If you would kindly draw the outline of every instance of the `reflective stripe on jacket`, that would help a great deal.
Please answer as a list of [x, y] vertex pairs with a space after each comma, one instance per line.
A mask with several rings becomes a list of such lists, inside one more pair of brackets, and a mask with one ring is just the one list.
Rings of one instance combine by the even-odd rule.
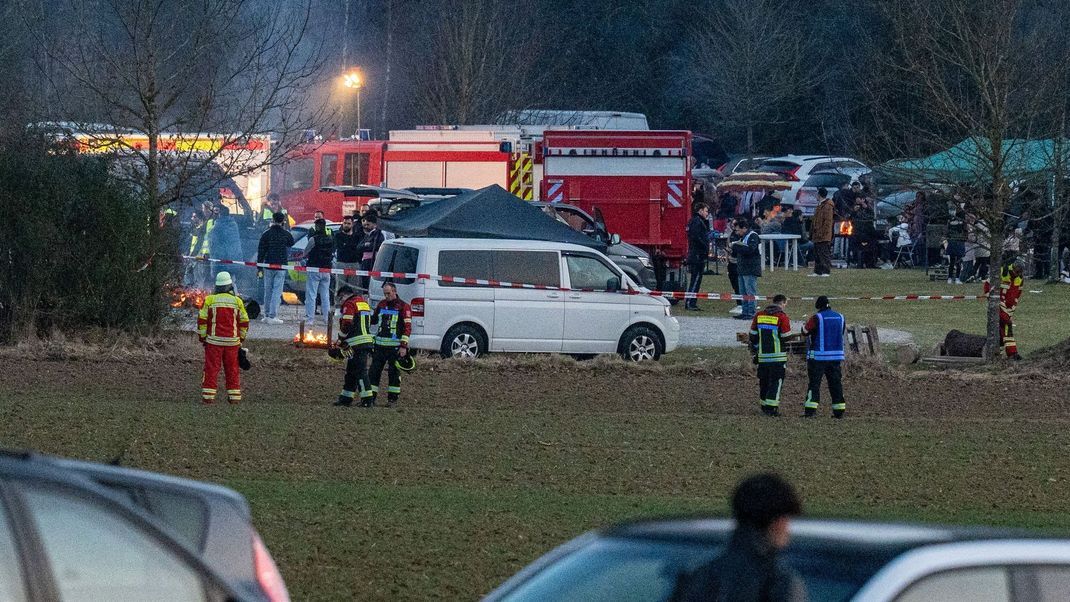
[[350, 347], [359, 348], [364, 348], [372, 346], [374, 338], [370, 331], [370, 324], [373, 313], [369, 304], [359, 295], [353, 295], [342, 305], [340, 323], [340, 331], [343, 336], [343, 342]]
[[787, 361], [787, 353], [782, 344], [782, 336], [790, 333], [790, 318], [777, 305], [771, 305], [757, 313], [752, 321], [750, 336], [752, 350], [756, 352], [759, 363], [779, 363]]
[[411, 313], [409, 305], [400, 299], [396, 299], [392, 302], [383, 299], [376, 307], [373, 320], [378, 326], [374, 341], [375, 345], [387, 347], [408, 347], [411, 330]]
[[242, 300], [232, 293], [218, 293], [206, 297], [198, 315], [198, 333], [202, 342], [220, 346], [239, 346], [246, 337], [249, 325], [248, 315]]

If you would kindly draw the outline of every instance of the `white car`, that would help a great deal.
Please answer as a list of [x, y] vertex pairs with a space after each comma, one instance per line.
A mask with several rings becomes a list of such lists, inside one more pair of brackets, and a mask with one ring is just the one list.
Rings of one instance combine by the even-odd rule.
[[815, 172], [825, 172], [855, 169], [870, 170], [863, 162], [847, 157], [836, 157], [821, 155], [788, 155], [765, 160], [756, 171], [779, 173], [792, 185], [790, 189], [782, 192], [781, 200], [785, 203], [795, 203], [796, 197], [799, 190], [810, 175]]
[[[436, 280], [391, 278], [401, 298], [411, 304], [413, 317], [410, 347], [438, 352], [445, 357], [475, 358], [488, 352], [541, 352], [579, 354], [617, 353], [632, 361], [656, 360], [678, 346], [680, 327], [666, 299], [641, 293], [648, 293], [601, 252], [581, 245], [541, 241], [456, 238], [402, 238], [385, 242], [376, 256], [375, 271], [428, 274], [547, 286], [571, 290], [493, 287]], [[369, 293], [373, 304], [383, 299], [382, 279], [372, 279]]]
[[[974, 528], [842, 521], [794, 520], [791, 524], [791, 541], [781, 556], [802, 578], [811, 602], [1051, 602], [1070, 599], [1070, 540], [1039, 538], [1025, 533]], [[682, 584], [701, 566], [720, 555], [735, 526], [731, 519], [694, 519], [639, 521], [581, 535], [537, 559], [485, 597], [483, 602], [519, 602], [557, 600], [666, 602], [674, 598]]]

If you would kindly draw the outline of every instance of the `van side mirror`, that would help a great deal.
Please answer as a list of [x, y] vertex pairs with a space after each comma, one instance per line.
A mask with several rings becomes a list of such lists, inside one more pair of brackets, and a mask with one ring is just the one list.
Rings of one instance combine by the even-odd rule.
[[619, 234], [614, 233], [610, 235], [609, 240], [610, 245], [617, 245], [621, 243], [621, 238]]
[[606, 290], [612, 292], [619, 291], [621, 287], [621, 281], [619, 277], [614, 277], [607, 279]]

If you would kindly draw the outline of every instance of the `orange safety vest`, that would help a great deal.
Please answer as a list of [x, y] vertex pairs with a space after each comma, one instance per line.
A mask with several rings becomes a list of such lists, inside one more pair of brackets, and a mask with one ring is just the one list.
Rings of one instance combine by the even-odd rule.
[[240, 298], [231, 293], [218, 293], [206, 297], [199, 312], [198, 321], [198, 333], [201, 341], [210, 344], [220, 346], [239, 346], [246, 337], [249, 325], [249, 318], [243, 302]]

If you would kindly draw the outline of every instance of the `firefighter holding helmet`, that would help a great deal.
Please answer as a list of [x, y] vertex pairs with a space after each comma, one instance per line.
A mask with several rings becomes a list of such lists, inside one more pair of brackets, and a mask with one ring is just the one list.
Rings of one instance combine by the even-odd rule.
[[398, 297], [396, 286], [391, 282], [385, 282], [382, 287], [385, 298], [375, 308], [373, 320], [377, 325], [369, 377], [370, 387], [372, 394], [369, 405], [374, 406], [379, 390], [379, 385], [383, 368], [387, 368], [388, 376], [388, 408], [397, 405], [401, 390], [400, 371], [410, 371], [414, 365], [408, 351], [409, 338], [411, 331], [411, 313], [410, 306]]
[[217, 274], [214, 293], [206, 297], [198, 315], [198, 334], [204, 348], [204, 365], [202, 387], [202, 403], [213, 404], [217, 393], [218, 374], [221, 367], [224, 371], [228, 401], [232, 404], [240, 403], [242, 396], [240, 382], [239, 352], [248, 332], [249, 318], [243, 301], [235, 294], [233, 281], [229, 272], [222, 271]]
[[[1018, 352], [1013, 332], [1013, 314], [1020, 298], [1023, 284], [1023, 266], [1020, 260], [1004, 264], [1000, 272], [999, 310], [999, 331], [1000, 343], [1009, 359], [1017, 361], [1022, 359]], [[986, 281], [984, 285], [984, 292], [988, 294], [991, 288], [990, 283]]]
[[372, 399], [373, 393], [367, 377], [368, 359], [374, 347], [374, 338], [370, 330], [370, 323], [373, 312], [369, 304], [352, 285], [346, 284], [339, 288], [338, 301], [341, 305], [339, 345], [329, 350], [329, 354], [337, 359], [345, 359], [346, 365], [343, 389], [338, 399], [333, 405], [350, 407], [358, 396], [361, 407], [370, 407], [373, 403]]

